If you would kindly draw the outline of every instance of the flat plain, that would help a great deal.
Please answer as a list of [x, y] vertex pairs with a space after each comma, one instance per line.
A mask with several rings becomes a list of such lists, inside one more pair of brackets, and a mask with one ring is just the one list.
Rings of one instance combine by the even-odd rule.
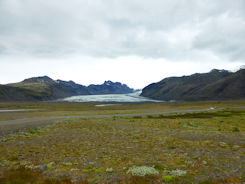
[[[70, 103], [56, 102], [30, 103], [0, 103], [0, 109], [38, 109], [20, 112], [8, 112], [0, 113], [0, 183], [122, 183], [126, 184], [163, 183], [195, 183], [199, 184], [238, 183], [245, 183], [245, 100], [238, 101], [221, 101], [199, 102], [171, 103], [120, 104], [109, 106], [98, 106], [94, 103]], [[14, 124], [10, 122], [16, 120]]]

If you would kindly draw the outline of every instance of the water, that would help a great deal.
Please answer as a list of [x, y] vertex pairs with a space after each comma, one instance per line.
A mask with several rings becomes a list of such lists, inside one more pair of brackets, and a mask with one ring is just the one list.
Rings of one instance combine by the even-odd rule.
[[149, 98], [139, 96], [140, 94], [140, 92], [134, 92], [136, 93], [122, 94], [116, 94], [98, 95], [88, 95], [74, 96], [62, 99], [61, 101], [76, 102], [159, 102], [161, 101], [151, 99]]

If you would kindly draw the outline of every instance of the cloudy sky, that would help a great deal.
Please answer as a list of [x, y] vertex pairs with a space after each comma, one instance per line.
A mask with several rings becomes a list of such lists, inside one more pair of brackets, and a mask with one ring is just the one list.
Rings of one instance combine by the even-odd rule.
[[29, 77], [47, 75], [55, 79], [71, 80], [86, 85], [93, 83], [98, 84], [106, 80], [119, 81], [127, 84], [131, 87], [140, 88], [169, 76], [177, 76], [186, 75], [198, 72], [207, 72], [214, 68], [233, 70], [237, 70], [240, 66], [245, 65], [245, 0], [239, 0], [117, 0], [0, 0], [0, 84], [20, 81]]

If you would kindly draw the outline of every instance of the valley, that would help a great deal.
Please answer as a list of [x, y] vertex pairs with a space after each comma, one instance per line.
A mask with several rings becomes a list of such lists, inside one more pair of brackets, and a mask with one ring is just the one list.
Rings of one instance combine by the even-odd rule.
[[[149, 103], [123, 104], [112, 106], [95, 106], [100, 103], [43, 102], [7, 103], [0, 103], [0, 109], [39, 109], [35, 111], [9, 112], [0, 113], [0, 131], [1, 135], [0, 146], [0, 182], [11, 183], [23, 182], [40, 183], [84, 183], [163, 183], [209, 183], [213, 184], [220, 183], [239, 183], [244, 180], [244, 174], [245, 132], [245, 100], [237, 101], [219, 101], [172, 103]], [[130, 173], [133, 169], [145, 168], [146, 175], [142, 176]], [[155, 171], [154, 175], [147, 175], [147, 169]]]

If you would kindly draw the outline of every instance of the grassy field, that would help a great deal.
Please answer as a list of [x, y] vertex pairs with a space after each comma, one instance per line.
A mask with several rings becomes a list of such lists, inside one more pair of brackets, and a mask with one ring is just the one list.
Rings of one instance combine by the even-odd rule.
[[189, 102], [183, 103], [153, 103], [131, 104], [123, 104], [111, 106], [106, 106], [102, 107], [94, 106], [98, 103], [83, 103], [53, 102], [44, 102], [40, 103], [34, 102], [2, 103], [0, 101], [0, 110], [5, 109], [38, 109], [35, 111], [16, 112], [6, 113], [0, 113], [0, 121], [3, 121], [17, 119], [37, 117], [63, 116], [89, 115], [117, 114], [130, 114], [143, 113], [166, 112], [179, 110], [192, 109], [201, 109], [213, 107], [218, 108], [224, 108], [241, 107], [241, 106], [245, 107], [245, 100], [240, 100], [238, 101], [225, 101], [197, 102], [187, 103]]
[[154, 115], [125, 117], [95, 118], [69, 119], [61, 120], [41, 128], [29, 129], [25, 132], [20, 132], [6, 136], [0, 140], [0, 183], [78, 183], [82, 184], [91, 183], [113, 183], [132, 184], [157, 183], [216, 184], [223, 183], [228, 184], [245, 182], [245, 110], [228, 108], [245, 106], [245, 101], [227, 101], [221, 102], [165, 103], [143, 104], [127, 104], [114, 106], [98, 107], [94, 104], [68, 103], [0, 103], [0, 109], [33, 108], [38, 108], [38, 111], [4, 113], [0, 114], [0, 123], [5, 120], [36, 117], [51, 116], [114, 114], [126, 114], [174, 111], [173, 110], [207, 108], [213, 107], [224, 109], [210, 112], [186, 113], [175, 113], [163, 115]]

